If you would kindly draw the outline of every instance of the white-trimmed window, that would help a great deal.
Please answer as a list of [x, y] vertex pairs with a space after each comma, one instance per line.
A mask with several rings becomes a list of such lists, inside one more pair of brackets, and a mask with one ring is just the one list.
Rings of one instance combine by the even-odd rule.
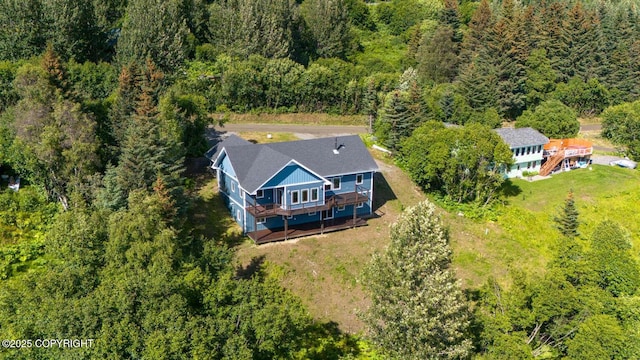
[[515, 151], [515, 155], [518, 156], [520, 155], [520, 148], [516, 148]]
[[345, 206], [343, 205], [344, 206], [340, 206], [336, 209], [339, 211], [344, 211], [345, 210]]
[[306, 203], [309, 202], [309, 191], [308, 189], [305, 189], [301, 190], [301, 201], [302, 203]]
[[264, 198], [264, 190], [260, 189], [261, 190], [257, 190], [256, 194], [256, 198]]
[[239, 208], [236, 212], [237, 220], [241, 221], [242, 220], [242, 216], [241, 211]]
[[364, 202], [361, 202], [357, 204], [357, 208], [363, 208], [364, 206]]
[[360, 185], [363, 184], [364, 177], [363, 174], [357, 174], [356, 177], [356, 185]]
[[298, 204], [300, 203], [299, 192], [298, 190], [295, 190], [291, 192], [291, 203], [294, 204]]
[[336, 177], [332, 179], [332, 190], [340, 190], [341, 186], [341, 177]]
[[311, 190], [311, 199], [309, 199], [313, 202], [315, 202], [319, 200], [319, 193], [318, 188], [314, 188], [312, 189]]
[[256, 219], [257, 224], [262, 224], [266, 223], [266, 217], [260, 217]]
[[231, 191], [234, 192], [235, 192], [236, 187], [235, 186], [235, 182], [232, 181], [231, 184]]

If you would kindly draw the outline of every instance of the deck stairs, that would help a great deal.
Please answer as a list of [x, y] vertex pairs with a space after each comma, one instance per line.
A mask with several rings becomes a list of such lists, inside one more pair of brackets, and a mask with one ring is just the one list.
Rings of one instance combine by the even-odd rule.
[[556, 166], [562, 162], [565, 157], [565, 151], [560, 149], [557, 153], [547, 159], [540, 169], [539, 175], [543, 176], [547, 176]]

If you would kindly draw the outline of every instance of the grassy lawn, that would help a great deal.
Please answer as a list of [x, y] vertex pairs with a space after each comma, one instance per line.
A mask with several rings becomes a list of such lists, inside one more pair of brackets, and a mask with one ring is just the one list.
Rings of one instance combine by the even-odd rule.
[[[298, 113], [276, 114], [257, 114], [246, 113], [242, 114], [229, 114], [229, 123], [236, 124], [251, 124], [255, 123], [278, 124], [322, 125], [359, 125], [361, 126], [368, 125], [368, 121], [366, 115], [334, 115], [323, 113]], [[221, 114], [210, 114], [211, 117], [217, 119]]]
[[[260, 143], [265, 143], [282, 142], [298, 140], [298, 137], [291, 133], [282, 133], [276, 132], [272, 133], [262, 132], [238, 132], [237, 135], [251, 142]], [[271, 138], [269, 138], [268, 134], [271, 134]]]
[[[258, 246], [244, 237], [217, 195], [215, 180], [209, 176], [199, 178], [193, 194], [196, 200], [192, 215], [194, 220], [194, 232], [215, 238], [236, 248], [238, 267], [246, 267], [257, 259], [290, 290], [301, 299], [315, 318], [324, 322], [332, 321], [337, 323], [342, 331], [354, 333], [364, 329], [356, 313], [366, 308], [368, 301], [359, 281], [361, 272], [374, 252], [383, 250], [388, 243], [388, 229], [403, 209], [424, 199], [424, 194], [412, 184], [408, 176], [395, 166], [384, 154], [373, 152], [382, 174], [375, 180], [376, 198], [374, 205], [377, 216], [369, 221], [366, 227]], [[465, 288], [478, 288], [491, 275], [504, 284], [509, 284], [509, 271], [517, 269], [532, 274], [541, 273], [553, 252], [560, 235], [554, 227], [553, 217], [558, 214], [569, 191], [573, 189], [581, 223], [579, 230], [584, 244], [598, 222], [608, 218], [624, 225], [632, 234], [634, 256], [640, 260], [640, 223], [636, 221], [640, 208], [640, 172], [614, 167], [593, 165], [592, 170], [584, 169], [558, 174], [549, 179], [533, 182], [514, 180], [511, 187], [513, 194], [505, 200], [505, 204], [497, 207], [497, 221], [476, 221], [454, 213], [441, 212], [445, 224], [449, 227], [454, 256], [453, 264]], [[246, 138], [262, 141], [265, 134], [240, 134]]]
[[630, 231], [633, 244], [633, 254], [640, 260], [640, 224], [636, 221], [640, 208], [640, 172], [614, 167], [593, 165], [592, 170], [584, 169], [558, 174], [547, 180], [532, 182], [514, 179], [513, 184], [520, 191], [507, 199], [507, 204], [498, 209], [499, 214], [497, 222], [474, 222], [449, 215], [449, 223], [452, 229], [452, 245], [454, 249], [454, 261], [465, 286], [474, 287], [481, 285], [490, 274], [504, 283], [508, 281], [506, 276], [510, 270], [517, 269], [533, 274], [542, 272], [547, 261], [553, 253], [560, 236], [553, 221], [554, 216], [559, 214], [569, 190], [573, 189], [577, 208], [580, 213], [580, 233], [584, 245], [588, 245], [588, 239], [597, 224], [606, 219], [618, 222]]
[[[519, 221], [530, 230], [522, 233], [538, 234], [542, 231], [546, 232], [553, 228], [554, 224], [551, 220], [560, 210], [569, 191], [573, 190], [581, 222], [580, 231], [583, 238], [590, 236], [596, 225], [604, 220], [612, 220], [620, 223], [633, 234], [632, 240], [636, 247], [640, 246], [640, 224], [637, 220], [637, 215], [640, 211], [640, 172], [616, 167], [593, 165], [592, 170], [586, 169], [558, 174], [547, 180], [532, 183], [520, 180], [515, 183], [522, 190], [521, 194], [510, 199], [511, 205], [502, 217], [499, 223], [504, 227], [514, 223], [517, 216], [514, 211], [526, 212], [540, 221], [540, 226], [533, 227], [531, 223]], [[633, 251], [638, 255], [638, 248]]]

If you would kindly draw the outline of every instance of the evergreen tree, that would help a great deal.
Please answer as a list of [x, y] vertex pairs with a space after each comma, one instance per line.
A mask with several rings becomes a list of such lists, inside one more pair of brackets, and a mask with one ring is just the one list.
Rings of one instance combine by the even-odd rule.
[[394, 357], [405, 359], [456, 359], [469, 357], [472, 342], [468, 339], [469, 315], [464, 297], [451, 266], [451, 252], [448, 233], [436, 214], [434, 205], [426, 201], [412, 207], [408, 208], [391, 228], [391, 242], [385, 253], [375, 255], [365, 274], [366, 284], [372, 295], [372, 304], [364, 318], [369, 328], [369, 334], [374, 342]]
[[525, 88], [527, 109], [533, 109], [538, 105], [549, 98], [550, 94], [555, 90], [555, 83], [557, 76], [551, 66], [550, 62], [546, 56], [546, 50], [542, 49], [537, 49], [532, 51], [526, 62], [526, 77]]
[[589, 15], [583, 8], [581, 3], [577, 2], [567, 13], [567, 20], [565, 30], [567, 34], [566, 36], [569, 41], [568, 54], [568, 62], [570, 66], [566, 75], [570, 78], [578, 76], [585, 80], [592, 75], [590, 74], [592, 54], [594, 44], [590, 41], [590, 37], [594, 30], [593, 24]]
[[41, 63], [44, 70], [48, 73], [50, 82], [54, 87], [58, 89], [62, 95], [68, 96], [70, 94], [67, 93], [68, 89], [67, 72], [65, 68], [60, 59], [53, 49], [53, 45], [49, 44], [45, 52]]
[[349, 19], [346, 6], [344, 0], [307, 0], [302, 7], [301, 12], [313, 38], [315, 52], [319, 57], [328, 58], [334, 57], [339, 58], [345, 58], [349, 51], [349, 47], [351, 39]]
[[505, 0], [502, 4], [502, 17], [493, 27], [490, 32], [487, 49], [488, 53], [485, 58], [493, 63], [497, 80], [497, 100], [499, 113], [509, 119], [514, 119], [519, 116], [525, 107], [525, 63], [528, 56], [528, 51], [521, 16], [514, 8], [513, 0]]
[[187, 37], [189, 31], [186, 25], [186, 20], [182, 17], [177, 1], [151, 0], [130, 0], [127, 6], [126, 14], [117, 46], [117, 62], [122, 66], [135, 62], [139, 64], [144, 64], [146, 60], [150, 59], [164, 71], [171, 72], [179, 68], [185, 60], [187, 55]]
[[612, 41], [615, 45], [609, 57], [611, 66], [613, 70], [611, 74], [610, 80], [612, 87], [616, 89], [624, 101], [629, 101], [635, 98], [638, 92], [638, 83], [640, 79], [640, 64], [637, 54], [632, 53], [633, 50], [637, 50], [637, 43], [640, 38], [634, 28], [634, 24], [637, 24], [639, 20], [636, 14], [630, 8], [628, 11], [620, 10], [614, 19], [615, 31], [612, 35], [616, 38]]
[[0, 0], [0, 40], [0, 59], [15, 61], [40, 54], [45, 50], [50, 27], [48, 19], [48, 15], [44, 8], [43, 0]]
[[468, 65], [461, 71], [459, 79], [460, 83], [458, 90], [467, 100], [470, 107], [477, 111], [484, 111], [490, 108], [497, 108], [497, 91], [498, 81], [494, 65], [491, 63], [487, 53], [483, 51], [483, 53], [478, 56]]
[[212, 32], [210, 42], [228, 53], [245, 57], [255, 54], [270, 58], [282, 58], [291, 56], [294, 50], [294, 45], [299, 23], [294, 0], [223, 0], [218, 2], [214, 2], [210, 10], [211, 16], [209, 28]]
[[429, 83], [448, 83], [453, 81], [457, 75], [458, 71], [458, 64], [459, 42], [456, 42], [456, 30], [449, 26], [441, 26], [430, 36], [424, 36], [421, 44], [416, 55], [416, 59], [418, 64], [418, 69], [422, 78]]
[[493, 17], [488, 0], [482, 0], [475, 11], [468, 25], [468, 29], [463, 39], [461, 47], [461, 62], [467, 65], [471, 64], [475, 56], [479, 52], [480, 48], [484, 46], [488, 31], [493, 25]]
[[152, 62], [148, 62], [142, 77], [140, 94], [136, 104], [135, 113], [131, 118], [124, 132], [124, 139], [117, 167], [105, 174], [105, 188], [100, 198], [107, 199], [103, 204], [110, 204], [116, 209], [124, 205], [123, 200], [128, 198], [129, 194], [136, 189], [144, 189], [151, 191], [154, 183], [159, 179], [176, 200], [183, 189], [179, 175], [182, 169], [185, 152], [181, 142], [181, 133], [175, 118], [161, 118], [158, 109], [158, 92], [162, 85], [163, 73], [157, 69]]
[[412, 131], [425, 121], [427, 114], [427, 107], [424, 101], [422, 94], [422, 88], [418, 85], [417, 81], [414, 80], [410, 82], [407, 96], [408, 106], [411, 118], [410, 123], [411, 123]]
[[384, 109], [377, 122], [375, 131], [376, 135], [385, 146], [392, 150], [397, 150], [402, 139], [408, 137], [411, 133], [414, 127], [412, 123], [413, 119], [409, 110], [407, 101], [403, 92], [396, 90], [389, 97], [385, 105]]
[[134, 62], [131, 65], [122, 67], [118, 80], [118, 88], [116, 89], [114, 102], [109, 111], [107, 128], [102, 132], [106, 135], [103, 140], [108, 150], [108, 157], [113, 163], [117, 163], [117, 158], [120, 153], [126, 137], [125, 133], [130, 124], [131, 118], [135, 111], [136, 100], [140, 95], [141, 90], [140, 87], [141, 77], [139, 68]]
[[106, 41], [106, 35], [97, 25], [96, 17], [92, 1], [60, 0], [45, 0], [45, 10], [51, 18], [51, 28], [49, 36], [49, 40], [53, 45], [54, 50], [65, 60], [74, 59], [81, 63], [87, 60], [97, 61], [103, 58]]
[[364, 104], [365, 112], [368, 116], [369, 128], [369, 133], [373, 132], [373, 121], [376, 117], [378, 112], [378, 97], [377, 90], [375, 86], [375, 79], [370, 79], [367, 84], [367, 88], [364, 97]]
[[540, 21], [540, 34], [539, 47], [547, 50], [547, 55], [551, 63], [552, 68], [557, 72], [560, 81], [565, 81], [569, 79], [570, 69], [571, 65], [568, 61], [569, 51], [569, 40], [565, 31], [566, 23], [566, 4], [559, 2], [552, 2], [545, 11], [541, 14]]
[[579, 214], [576, 208], [572, 189], [568, 194], [565, 200], [564, 206], [560, 215], [554, 218], [554, 222], [556, 222], [556, 228], [561, 232], [563, 236], [573, 238], [579, 235], [577, 229], [579, 225], [578, 216]]

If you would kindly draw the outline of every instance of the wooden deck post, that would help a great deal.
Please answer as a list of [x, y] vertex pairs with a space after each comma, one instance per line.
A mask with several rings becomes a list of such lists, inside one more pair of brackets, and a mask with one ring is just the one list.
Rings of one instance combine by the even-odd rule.
[[354, 204], [353, 207], [353, 225], [354, 229], [356, 227], [357, 209], [357, 204]]
[[353, 204], [353, 228], [357, 227], [356, 226], [357, 208], [358, 201], [358, 197], [357, 186], [356, 187], [356, 203]]
[[285, 241], [288, 240], [288, 218], [286, 215], [284, 218], [284, 232], [285, 234], [284, 239]]

